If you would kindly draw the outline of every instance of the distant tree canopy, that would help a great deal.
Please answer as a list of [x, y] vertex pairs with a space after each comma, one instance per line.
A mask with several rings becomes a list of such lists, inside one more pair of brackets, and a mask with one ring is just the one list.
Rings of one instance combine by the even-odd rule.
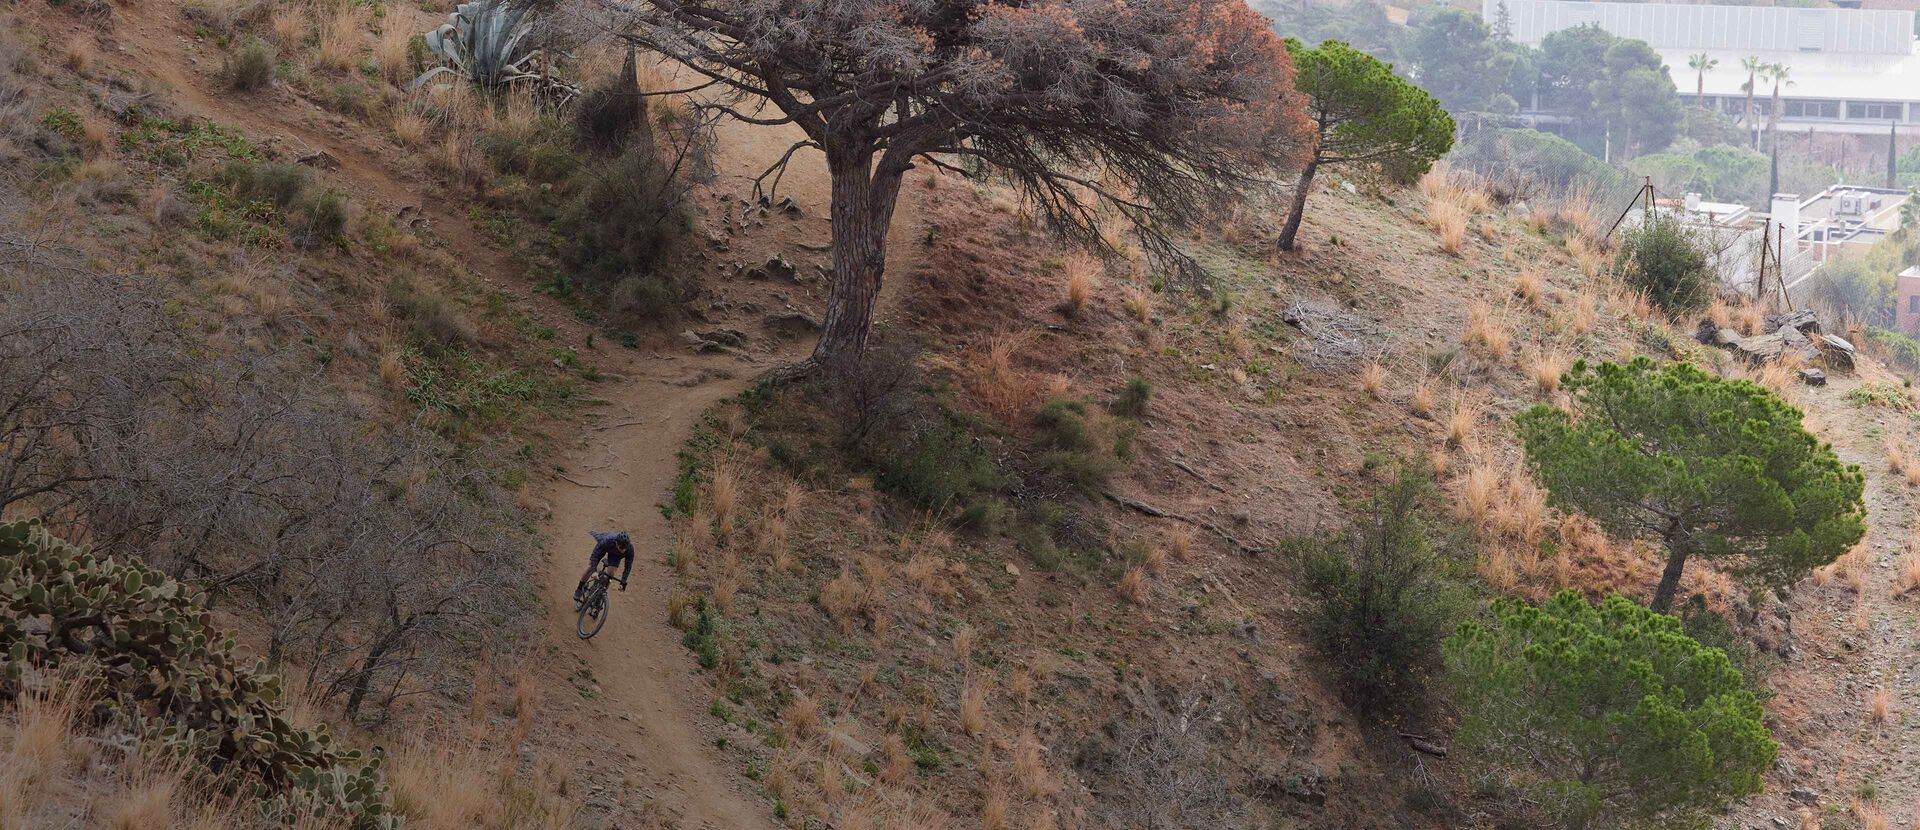
[[1651, 603], [1657, 611], [1669, 608], [1688, 558], [1702, 556], [1766, 586], [1785, 585], [1836, 559], [1864, 535], [1863, 475], [1801, 426], [1802, 413], [1761, 386], [1745, 380], [1720, 378], [1685, 362], [1658, 367], [1644, 356], [1624, 365], [1577, 363], [1564, 382], [1572, 397], [1572, 412], [1545, 405], [1534, 406], [1516, 419], [1528, 463], [1557, 507], [1585, 513], [1613, 534], [1657, 538], [1668, 550], [1668, 561]]
[[1686, 634], [1679, 619], [1650, 611], [1617, 594], [1595, 606], [1570, 589], [1537, 607], [1510, 599], [1495, 603], [1489, 623], [1467, 622], [1443, 646], [1462, 716], [1454, 745], [1466, 756], [1508, 780], [1564, 828], [1705, 827], [1707, 816], [1738, 798], [1758, 792], [1779, 748], [1763, 723], [1764, 710], [1724, 651], [1706, 647]]
[[1430, 94], [1393, 73], [1391, 66], [1342, 42], [1330, 40], [1311, 48], [1293, 38], [1285, 42], [1297, 68], [1296, 85], [1308, 100], [1307, 113], [1315, 135], [1312, 154], [1300, 172], [1290, 212], [1277, 243], [1282, 250], [1292, 250], [1314, 176], [1321, 166], [1346, 166], [1357, 174], [1404, 183], [1415, 180], [1452, 147], [1454, 121]]
[[798, 151], [822, 151], [830, 174], [833, 269], [821, 335], [810, 360], [787, 373], [796, 375], [816, 367], [848, 374], [864, 350], [885, 265], [885, 240], [905, 173], [920, 164], [971, 176], [997, 175], [1019, 190], [1056, 232], [1076, 244], [1101, 245], [1103, 210], [1129, 218], [1150, 252], [1179, 256], [1166, 231], [1217, 209], [1275, 169], [1297, 164], [1309, 132], [1292, 85], [1292, 64], [1278, 37], [1240, 0], [1117, 0], [1105, 3], [1002, 3], [977, 0], [877, 3], [866, 0], [803, 0], [778, 4], [729, 0], [606, 0], [602, 6], [623, 38], [671, 58], [709, 81], [696, 106], [754, 125], [794, 125], [805, 136], [774, 160], [769, 177]]
[[1535, 130], [1487, 127], [1471, 133], [1458, 145], [1449, 158], [1449, 162], [1475, 171], [1516, 198], [1526, 198], [1540, 189], [1565, 190], [1586, 186], [1604, 192], [1612, 190], [1622, 181], [1619, 172], [1578, 146], [1556, 135]]

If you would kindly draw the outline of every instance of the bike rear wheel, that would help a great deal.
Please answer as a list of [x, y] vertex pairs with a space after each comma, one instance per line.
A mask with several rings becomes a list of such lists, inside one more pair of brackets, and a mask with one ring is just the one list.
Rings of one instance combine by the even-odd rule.
[[609, 611], [605, 586], [596, 584], [591, 590], [579, 612], [576, 629], [578, 636], [582, 639], [589, 639], [599, 632], [606, 622]]

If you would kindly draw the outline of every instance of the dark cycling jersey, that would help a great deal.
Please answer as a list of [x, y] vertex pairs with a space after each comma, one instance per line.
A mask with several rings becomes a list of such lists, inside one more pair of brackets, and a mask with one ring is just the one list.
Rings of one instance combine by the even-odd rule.
[[627, 532], [596, 532], [590, 532], [596, 542], [590, 557], [590, 570], [599, 568], [604, 561], [607, 567], [623, 566], [620, 580], [624, 585], [631, 572], [635, 556], [634, 546]]

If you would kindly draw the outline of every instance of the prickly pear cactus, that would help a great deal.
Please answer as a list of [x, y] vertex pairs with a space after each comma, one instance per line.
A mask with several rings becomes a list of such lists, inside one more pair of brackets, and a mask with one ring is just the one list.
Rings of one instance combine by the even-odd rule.
[[98, 665], [103, 673], [101, 711], [151, 728], [168, 748], [243, 783], [271, 814], [313, 813], [340, 818], [358, 830], [389, 830], [400, 824], [389, 808], [378, 760], [337, 744], [324, 726], [314, 730], [296, 728], [283, 717], [278, 679], [261, 665], [243, 665], [230, 638], [217, 632], [202, 596], [134, 559], [99, 558], [52, 536], [37, 520], [0, 524], [0, 699], [16, 697], [28, 667], [56, 668], [63, 662], [85, 659]]

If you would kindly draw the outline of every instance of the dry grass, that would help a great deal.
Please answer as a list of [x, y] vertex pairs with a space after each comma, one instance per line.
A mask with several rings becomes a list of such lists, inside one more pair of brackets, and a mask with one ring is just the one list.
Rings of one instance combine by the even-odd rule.
[[1733, 312], [1730, 306], [1722, 299], [1715, 299], [1709, 306], [1706, 312], [1707, 319], [1711, 321], [1716, 328], [1722, 329], [1733, 328]]
[[316, 34], [316, 40], [311, 57], [314, 68], [325, 71], [346, 72], [355, 69], [364, 40], [365, 7], [355, 3], [341, 3], [323, 19]]
[[1465, 208], [1451, 201], [1443, 200], [1429, 201], [1427, 215], [1429, 222], [1435, 229], [1438, 236], [1440, 250], [1452, 255], [1461, 255], [1465, 241], [1468, 223], [1468, 214]]
[[1385, 368], [1377, 362], [1370, 362], [1359, 372], [1359, 381], [1361, 389], [1371, 397], [1377, 400], [1384, 399], [1387, 377]]
[[278, 6], [268, 18], [268, 31], [275, 42], [283, 48], [291, 48], [303, 41], [308, 25], [308, 20], [304, 6], [293, 4]]
[[713, 512], [716, 536], [724, 544], [731, 543], [736, 529], [738, 502], [740, 495], [740, 479], [732, 464], [723, 463], [715, 465], [709, 485], [709, 504]]
[[967, 735], [978, 738], [984, 733], [987, 726], [987, 687], [975, 679], [969, 679], [964, 686], [959, 702], [958, 717], [960, 727]]
[[431, 124], [427, 119], [411, 108], [402, 106], [393, 109], [389, 119], [389, 127], [398, 143], [408, 147], [420, 147], [426, 144]]
[[97, 59], [96, 51], [91, 39], [85, 35], [75, 35], [65, 43], [62, 54], [62, 65], [70, 71], [84, 76], [90, 73]]
[[1895, 581], [1894, 596], [1901, 596], [1920, 588], [1920, 552], [1914, 543], [1910, 543], [1908, 549], [1899, 566]]
[[1597, 303], [1595, 298], [1590, 294], [1582, 292], [1576, 299], [1569, 326], [1570, 330], [1576, 335], [1584, 336], [1593, 330], [1597, 320]]
[[387, 18], [374, 45], [373, 55], [385, 81], [397, 86], [411, 80], [410, 39], [415, 33], [400, 15], [392, 15]]
[[1153, 307], [1153, 298], [1151, 293], [1135, 286], [1129, 285], [1122, 289], [1122, 305], [1129, 315], [1142, 324], [1148, 323], [1151, 319]]
[[1500, 473], [1492, 464], [1483, 462], [1470, 465], [1454, 484], [1458, 512], [1462, 518], [1482, 528], [1489, 527], [1501, 488]]
[[1147, 580], [1147, 574], [1144, 568], [1140, 566], [1135, 566], [1128, 569], [1124, 574], [1117, 589], [1122, 598], [1137, 606], [1145, 606], [1150, 598], [1150, 587]]
[[1564, 355], [1544, 351], [1536, 360], [1533, 366], [1533, 374], [1538, 390], [1545, 395], [1551, 395], [1560, 389], [1563, 377], [1568, 369], [1568, 362]]
[[1867, 708], [1867, 718], [1869, 722], [1876, 724], [1883, 724], [1888, 721], [1891, 710], [1891, 695], [1885, 687], [1876, 687], [1869, 696]]
[[843, 562], [839, 575], [821, 587], [818, 597], [819, 605], [836, 623], [844, 634], [850, 634], [857, 628], [858, 614], [862, 604], [862, 593], [860, 581], [855, 578], [849, 566]]
[[1101, 267], [1100, 261], [1087, 253], [1077, 253], [1067, 258], [1063, 266], [1066, 297], [1061, 309], [1070, 316], [1077, 316], [1085, 310], [1093, 294]]
[[782, 712], [781, 717], [783, 726], [789, 738], [800, 739], [807, 738], [819, 733], [821, 724], [819, 704], [817, 700], [803, 692], [799, 692]]
[[1496, 317], [1492, 308], [1483, 302], [1474, 305], [1470, 311], [1468, 323], [1462, 335], [1462, 342], [1471, 348], [1477, 348], [1491, 359], [1502, 360], [1507, 356], [1511, 342], [1511, 334]]
[[1059, 785], [1050, 772], [1045, 762], [1044, 749], [1033, 733], [1029, 731], [1020, 736], [1015, 745], [1013, 763], [1013, 780], [1028, 799], [1037, 800], [1050, 797], [1058, 791]]
[[1745, 335], [1759, 335], [1764, 328], [1766, 312], [1760, 305], [1751, 300], [1746, 300], [1737, 310], [1737, 320], [1740, 329]]
[[1885, 457], [1888, 471], [1896, 475], [1903, 473], [1908, 463], [1907, 450], [1903, 444], [1892, 438], [1888, 438], [1885, 444]]
[[1415, 387], [1409, 401], [1409, 407], [1414, 414], [1421, 417], [1427, 417], [1431, 415], [1436, 404], [1437, 384], [1433, 378], [1425, 377]]
[[973, 652], [976, 630], [970, 625], [962, 625], [955, 632], [950, 643], [952, 654], [957, 663], [965, 664], [970, 661]]
[[1567, 238], [1566, 243], [1569, 254], [1581, 272], [1589, 278], [1599, 278], [1606, 268], [1607, 258], [1605, 249], [1597, 243], [1590, 242], [1586, 237], [1576, 235]]
[[461, 830], [479, 825], [484, 818], [494, 814], [503, 807], [492, 788], [476, 784], [496, 775], [497, 762], [489, 757], [475, 744], [450, 747], [404, 747], [391, 753], [388, 774], [396, 810], [408, 818], [408, 826], [425, 830]]
[[1174, 527], [1166, 534], [1164, 547], [1175, 560], [1183, 562], [1188, 561], [1191, 557], [1195, 533], [1190, 526], [1182, 524]]
[[1545, 299], [1545, 287], [1543, 277], [1535, 268], [1523, 268], [1515, 279], [1514, 294], [1524, 300], [1531, 306], [1537, 308], [1541, 307]]
[[1482, 407], [1478, 400], [1467, 394], [1462, 394], [1455, 402], [1454, 407], [1445, 419], [1446, 442], [1450, 447], [1468, 449], [1472, 448]]

